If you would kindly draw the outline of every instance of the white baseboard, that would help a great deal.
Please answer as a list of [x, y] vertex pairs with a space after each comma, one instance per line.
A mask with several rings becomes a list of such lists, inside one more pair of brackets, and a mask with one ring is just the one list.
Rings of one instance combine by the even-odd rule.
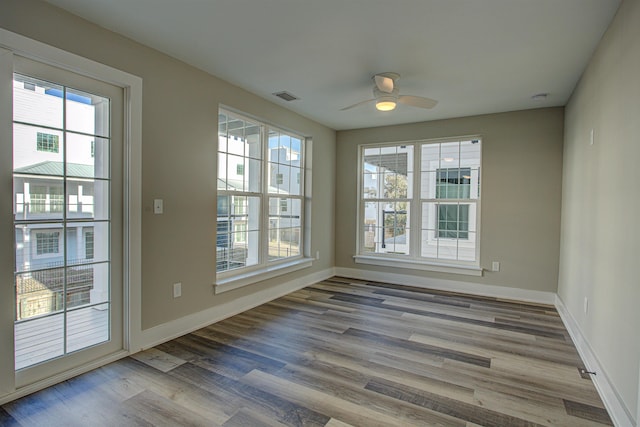
[[335, 272], [336, 276], [341, 276], [364, 280], [368, 280], [380, 282], [387, 282], [401, 285], [438, 290], [464, 293], [474, 295], [550, 305], [555, 305], [556, 293], [498, 286], [466, 282], [462, 281], [444, 280], [418, 276], [348, 268], [336, 267]]
[[571, 314], [560, 297], [556, 295], [556, 307], [565, 326], [571, 337], [584, 364], [586, 369], [597, 373], [598, 374], [590, 376], [615, 426], [624, 427], [634, 427], [636, 425], [630, 412], [619, 396], [610, 380], [575, 319]]
[[216, 306], [142, 331], [137, 348], [132, 349], [131, 353], [150, 348], [219, 321], [248, 310], [305, 287], [333, 276], [334, 268], [330, 268], [286, 282], [277, 285]]

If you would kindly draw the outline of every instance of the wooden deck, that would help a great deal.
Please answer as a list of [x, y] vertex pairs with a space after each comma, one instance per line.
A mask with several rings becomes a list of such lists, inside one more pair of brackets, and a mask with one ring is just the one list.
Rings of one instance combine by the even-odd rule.
[[583, 365], [554, 307], [512, 302], [334, 277], [284, 297], [1, 407], [0, 425], [183, 426], [428, 426], [600, 426], [612, 424], [588, 374], [583, 377], [577, 369]]
[[[20, 369], [64, 355], [64, 314], [59, 314], [21, 322], [15, 325], [15, 363], [16, 369]], [[67, 353], [72, 352], [108, 340], [109, 336], [109, 315], [108, 310], [102, 310], [95, 307], [91, 307], [68, 312], [67, 323]]]

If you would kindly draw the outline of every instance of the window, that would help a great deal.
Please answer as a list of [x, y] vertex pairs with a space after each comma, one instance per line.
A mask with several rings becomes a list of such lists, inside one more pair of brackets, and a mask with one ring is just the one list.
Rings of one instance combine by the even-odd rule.
[[58, 254], [60, 250], [59, 241], [60, 233], [56, 231], [57, 232], [36, 232], [36, 254], [40, 256], [41, 255], [45, 255]]
[[[438, 211], [438, 238], [451, 238], [468, 239], [469, 223], [469, 204], [439, 204], [437, 209]], [[471, 187], [471, 168], [443, 168], [437, 170], [436, 195], [436, 199], [469, 199]]]
[[430, 141], [377, 145], [365, 145], [360, 147], [360, 207], [358, 228], [359, 256], [388, 257], [404, 259], [413, 263], [443, 263], [464, 266], [475, 266], [479, 265], [478, 248], [478, 230], [480, 191], [481, 142], [479, 138], [462, 140]]
[[29, 211], [31, 213], [62, 213], [64, 205], [63, 187], [62, 180], [56, 185], [39, 185], [35, 184], [30, 186], [31, 190], [30, 196]]
[[40, 132], [37, 132], [37, 151], [56, 153], [60, 152], [59, 151], [59, 136]]
[[301, 258], [303, 253], [304, 187], [299, 178], [304, 176], [304, 138], [228, 111], [221, 109], [219, 115], [219, 141], [218, 154], [216, 268], [218, 273], [237, 271], [274, 265], [280, 261]]
[[85, 232], [85, 259], [90, 260], [94, 258], [94, 233], [93, 229], [92, 229]]

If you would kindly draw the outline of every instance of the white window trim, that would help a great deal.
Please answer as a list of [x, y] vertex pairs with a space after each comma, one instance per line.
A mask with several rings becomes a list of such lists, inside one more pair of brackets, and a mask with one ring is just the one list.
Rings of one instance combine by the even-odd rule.
[[214, 288], [215, 294], [219, 294], [246, 286], [254, 284], [260, 281], [267, 280], [285, 274], [294, 272], [306, 268], [311, 267], [314, 260], [313, 258], [304, 257], [291, 260], [287, 260], [283, 262], [266, 266], [257, 266], [260, 267], [248, 271], [244, 269], [238, 273], [237, 270], [231, 270], [237, 273], [230, 275], [223, 276], [219, 273]]
[[482, 276], [483, 270], [481, 267], [442, 263], [430, 262], [409, 258], [403, 259], [382, 256], [366, 255], [357, 255], [353, 257], [356, 263], [362, 264], [375, 265], [387, 267], [393, 267], [417, 270], [456, 274], [474, 276]]
[[[475, 276], [482, 276], [484, 269], [480, 266], [481, 216], [481, 197], [475, 201], [477, 207], [476, 242], [476, 260], [472, 262], [441, 260], [424, 258], [417, 255], [407, 256], [395, 256], [391, 254], [377, 254], [360, 252], [365, 242], [361, 232], [362, 207], [364, 199], [362, 194], [363, 186], [363, 149], [373, 147], [384, 147], [392, 145], [414, 145], [413, 190], [414, 194], [411, 202], [414, 206], [412, 217], [421, 217], [421, 199], [416, 184], [420, 178], [419, 163], [420, 156], [415, 155], [421, 144], [430, 143], [442, 143], [476, 139], [482, 140], [482, 135], [466, 135], [464, 136], [421, 140], [393, 141], [378, 143], [366, 143], [358, 145], [357, 210], [356, 243], [356, 253], [353, 257], [354, 261], [359, 264], [375, 265], [389, 267]], [[413, 236], [418, 236], [419, 229], [413, 232]], [[420, 241], [414, 237], [410, 241], [415, 242]]]
[[[263, 127], [264, 135], [262, 151], [263, 162], [262, 173], [263, 185], [268, 189], [268, 130], [280, 131], [300, 138], [302, 162], [300, 169], [300, 195], [285, 195], [289, 198], [301, 200], [301, 226], [300, 255], [279, 260], [268, 261], [268, 245], [262, 243], [268, 241], [269, 226], [269, 198], [275, 198], [279, 205], [282, 194], [271, 193], [267, 191], [261, 193], [262, 202], [261, 213], [263, 217], [261, 222], [260, 239], [260, 248], [261, 264], [219, 272], [216, 272], [214, 284], [214, 293], [218, 294], [250, 285], [269, 279], [310, 267], [315, 259], [310, 256], [310, 243], [311, 235], [310, 231], [311, 165], [311, 138], [304, 136], [298, 132], [292, 131], [251, 116], [221, 104], [218, 111], [223, 111], [239, 118], [254, 122]], [[252, 193], [243, 193], [237, 195], [248, 196], [255, 195]], [[276, 173], [276, 183], [278, 178]]]

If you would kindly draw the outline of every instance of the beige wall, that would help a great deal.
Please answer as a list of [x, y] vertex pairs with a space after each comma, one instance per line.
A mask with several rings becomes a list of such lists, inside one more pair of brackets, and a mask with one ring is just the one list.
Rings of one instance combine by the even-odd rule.
[[[213, 307], [257, 291], [262, 291], [277, 284], [329, 268], [334, 265], [333, 244], [333, 192], [335, 176], [335, 132], [179, 61], [101, 28], [42, 2], [34, 0], [0, 0], [0, 27], [125, 71], [143, 78], [143, 153], [142, 176], [143, 183], [142, 252], [142, 325], [144, 329]], [[212, 291], [215, 274], [215, 216], [217, 117], [219, 103], [223, 104], [313, 138], [313, 162], [312, 255], [320, 250], [321, 258], [310, 268], [275, 279], [215, 296]], [[164, 215], [152, 215], [153, 198], [164, 198]], [[171, 284], [182, 281], [182, 298], [172, 299]], [[12, 200], [5, 185], [0, 196], [4, 200]]]
[[[562, 216], [561, 261], [559, 280], [559, 295], [578, 324], [616, 390], [634, 417], [638, 408], [638, 366], [640, 362], [640, 309], [640, 280], [636, 269], [640, 258], [640, 167], [640, 0], [625, 0], [601, 42], [573, 95], [566, 110]], [[584, 297], [589, 299], [588, 313], [583, 310]], [[590, 130], [594, 129], [594, 144], [590, 145]]]
[[[337, 182], [341, 184], [336, 188], [336, 266], [406, 274], [532, 290], [556, 292], [557, 284], [560, 222], [561, 178], [563, 125], [563, 108], [552, 108], [462, 118], [403, 125], [337, 132]], [[501, 261], [501, 272], [484, 272], [483, 278], [402, 269], [384, 268], [353, 263], [356, 248], [357, 168], [357, 148], [359, 144], [476, 135], [482, 135], [482, 194], [480, 259], [482, 268], [490, 269], [492, 261]]]

